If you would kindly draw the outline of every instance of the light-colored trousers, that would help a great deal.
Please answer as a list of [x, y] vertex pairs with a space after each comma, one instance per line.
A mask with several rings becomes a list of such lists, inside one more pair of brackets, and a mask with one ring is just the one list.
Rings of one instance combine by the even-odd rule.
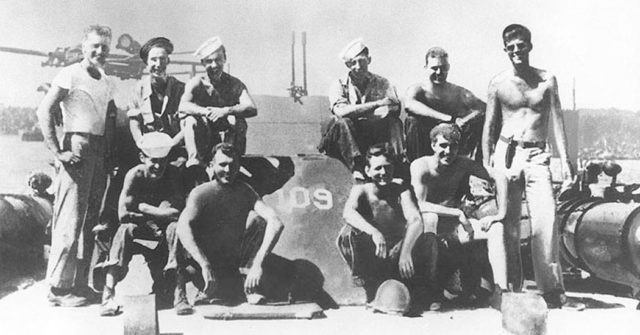
[[107, 177], [104, 164], [105, 148], [105, 142], [103, 137], [94, 135], [75, 133], [66, 133], [62, 144], [63, 150], [70, 150], [81, 158], [81, 162], [73, 165], [57, 163], [56, 169], [55, 194], [51, 247], [47, 271], [47, 280], [50, 285], [57, 288], [66, 288], [86, 286], [88, 277], [89, 264], [94, 243], [92, 229], [98, 222], [101, 205], [106, 185]]
[[531, 225], [531, 236], [532, 260], [537, 288], [544, 293], [556, 290], [564, 290], [561, 265], [559, 259], [559, 240], [556, 218], [556, 209], [552, 186], [551, 174], [549, 166], [550, 160], [550, 154], [539, 148], [526, 148], [517, 147], [510, 169], [506, 168], [505, 156], [508, 144], [499, 140], [496, 145], [493, 160], [495, 168], [503, 172], [509, 178], [508, 195], [508, 207], [504, 227], [508, 275], [509, 281], [517, 291], [521, 290], [523, 277], [520, 249], [520, 221], [523, 191], [527, 200]]

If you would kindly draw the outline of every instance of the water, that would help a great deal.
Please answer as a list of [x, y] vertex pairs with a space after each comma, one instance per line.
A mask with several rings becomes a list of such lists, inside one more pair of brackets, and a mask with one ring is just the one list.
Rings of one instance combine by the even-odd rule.
[[[26, 178], [31, 171], [42, 171], [53, 177], [54, 172], [52, 167], [53, 157], [43, 142], [25, 142], [15, 135], [0, 135], [0, 193], [23, 193], [26, 186]], [[282, 124], [275, 126], [268, 122], [258, 122], [250, 124], [247, 153], [253, 154], [284, 155], [293, 156], [299, 154], [307, 154], [318, 153], [315, 148], [320, 138], [319, 125], [313, 123], [305, 124]], [[620, 160], [616, 162], [622, 166], [622, 171], [617, 179], [617, 183], [640, 183], [640, 160]], [[551, 165], [555, 180], [560, 180], [560, 172], [558, 160], [553, 160]], [[610, 177], [600, 174], [600, 184], [607, 184], [611, 181]], [[290, 139], [297, 138], [296, 142]]]
[[54, 171], [50, 164], [53, 162], [53, 156], [43, 142], [24, 142], [16, 135], [0, 135], [0, 193], [21, 193], [25, 191], [26, 185], [26, 180], [29, 173], [33, 171], [41, 171], [46, 173], [53, 177]]

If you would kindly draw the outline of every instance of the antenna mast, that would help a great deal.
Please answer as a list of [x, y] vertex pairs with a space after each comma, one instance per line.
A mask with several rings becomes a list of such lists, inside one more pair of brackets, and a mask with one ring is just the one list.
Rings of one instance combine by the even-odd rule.
[[303, 66], [303, 86], [296, 85], [295, 72], [295, 39], [296, 41], [295, 32], [292, 32], [291, 53], [291, 75], [292, 77], [290, 87], [287, 89], [295, 102], [302, 104], [301, 97], [308, 95], [307, 86], [307, 79], [306, 56], [306, 32], [302, 32], [301, 39], [302, 48]]
[[291, 52], [291, 74], [292, 72], [291, 86], [293, 89], [296, 85], [295, 84], [295, 32], [292, 32]]
[[307, 95], [307, 72], [306, 51], [306, 32], [302, 32], [302, 41], [303, 61], [303, 89], [304, 95]]

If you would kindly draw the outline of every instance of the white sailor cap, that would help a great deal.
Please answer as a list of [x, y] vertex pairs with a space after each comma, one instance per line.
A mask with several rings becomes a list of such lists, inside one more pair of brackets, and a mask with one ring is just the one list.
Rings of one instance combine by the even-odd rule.
[[217, 36], [215, 36], [202, 43], [194, 53], [194, 56], [199, 59], [203, 59], [207, 57], [215, 52], [223, 46], [222, 40]]
[[160, 132], [151, 132], [143, 135], [141, 139], [138, 144], [138, 146], [143, 153], [148, 157], [153, 158], [163, 158], [167, 156], [172, 148], [173, 142], [170, 136], [164, 133]]
[[339, 58], [346, 62], [349, 61], [355, 57], [363, 51], [363, 50], [368, 47], [363, 43], [363, 39], [361, 38], [357, 38], [359, 39], [354, 40], [347, 45], [341, 52], [339, 55]]

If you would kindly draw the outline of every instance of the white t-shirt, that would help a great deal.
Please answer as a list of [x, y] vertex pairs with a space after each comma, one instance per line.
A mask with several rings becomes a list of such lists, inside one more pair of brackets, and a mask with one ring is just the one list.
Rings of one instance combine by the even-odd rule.
[[63, 118], [63, 128], [64, 132], [80, 132], [103, 136], [104, 135], [107, 110], [108, 103], [113, 99], [113, 94], [115, 85], [112, 78], [107, 76], [101, 69], [101, 78], [97, 80], [91, 77], [85, 68], [82, 67], [80, 63], [76, 63], [62, 69], [52, 82], [52, 84], [68, 90], [68, 95], [61, 103], [61, 107]]

